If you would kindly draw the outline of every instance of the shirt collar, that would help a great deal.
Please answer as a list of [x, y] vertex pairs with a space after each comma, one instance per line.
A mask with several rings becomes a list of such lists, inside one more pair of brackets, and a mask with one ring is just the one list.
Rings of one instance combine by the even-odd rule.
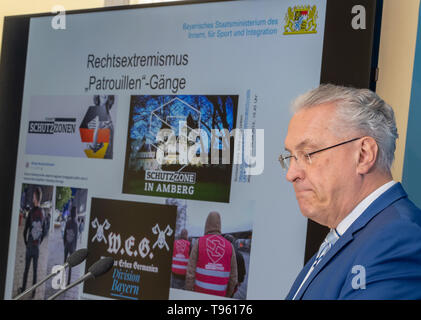
[[352, 224], [368, 207], [368, 206], [382, 194], [395, 184], [396, 182], [392, 180], [386, 183], [374, 191], [359, 203], [344, 219], [340, 222], [336, 228], [337, 232], [341, 237], [346, 231]]

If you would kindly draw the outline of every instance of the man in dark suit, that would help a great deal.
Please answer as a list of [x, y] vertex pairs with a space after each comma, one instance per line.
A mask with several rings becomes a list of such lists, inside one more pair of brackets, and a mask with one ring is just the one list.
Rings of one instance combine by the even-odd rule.
[[395, 143], [398, 136], [393, 109], [372, 91], [331, 85], [323, 85], [296, 98], [293, 104], [294, 114], [290, 122], [285, 143], [286, 152], [279, 159], [283, 167], [287, 170], [286, 177], [293, 185], [298, 203], [302, 214], [315, 222], [329, 227], [330, 231], [318, 252], [308, 262], [295, 280], [286, 299], [421, 299], [421, 212], [409, 199], [400, 183], [393, 181], [390, 169], [394, 159]]

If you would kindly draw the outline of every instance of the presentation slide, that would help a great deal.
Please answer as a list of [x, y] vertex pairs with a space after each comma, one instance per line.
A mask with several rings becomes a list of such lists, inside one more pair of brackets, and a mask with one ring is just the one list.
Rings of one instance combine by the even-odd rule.
[[[31, 17], [30, 24], [12, 215], [5, 298], [12, 298], [46, 276], [77, 249], [88, 248], [90, 254], [86, 262], [53, 278], [26, 299], [46, 299], [60, 288], [82, 276], [95, 261], [104, 256], [114, 257], [114, 268], [102, 278], [71, 289], [57, 299], [215, 299], [225, 297], [231, 268], [225, 257], [236, 254], [238, 267], [237, 284], [230, 299], [283, 299], [304, 262], [307, 221], [300, 213], [291, 184], [286, 179], [278, 160], [291, 116], [290, 103], [299, 94], [319, 85], [320, 81], [325, 22], [326, 0], [277, 0], [251, 1], [246, 0], [151, 7], [106, 11], [66, 14], [65, 28], [56, 28], [52, 16]], [[185, 288], [182, 269], [186, 270], [193, 247], [204, 246], [207, 257], [197, 260], [196, 282], [193, 288]], [[208, 217], [217, 211], [220, 217], [220, 231], [224, 237], [204, 236], [210, 225]], [[211, 285], [205, 281], [221, 276], [221, 283]]]

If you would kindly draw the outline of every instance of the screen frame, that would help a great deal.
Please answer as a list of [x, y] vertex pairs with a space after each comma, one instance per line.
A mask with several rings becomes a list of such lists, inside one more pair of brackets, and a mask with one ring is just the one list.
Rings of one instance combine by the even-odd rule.
[[[30, 20], [32, 18], [57, 15], [52, 13], [33, 14], [8, 16], [4, 19], [0, 69], [0, 150], [5, 150], [0, 160], [1, 167], [7, 169], [2, 171], [0, 182], [0, 258], [0, 299], [4, 299], [9, 249], [9, 243], [16, 170], [22, 104]], [[381, 17], [383, 0], [349, 0], [343, 1], [327, 0], [326, 17], [322, 58], [322, 67], [320, 83], [331, 83], [375, 90], [380, 36]], [[85, 14], [117, 10], [134, 10], [144, 8], [201, 4], [208, 3], [242, 1], [240, 0], [201, 0], [197, 1], [183, 1], [109, 7], [67, 11], [65, 15], [76, 14]], [[308, 219], [304, 260], [305, 264], [316, 251], [329, 229]], [[363, 5], [366, 10], [366, 30], [353, 30], [351, 26], [351, 10], [354, 5]], [[346, 58], [347, 64], [343, 64]]]

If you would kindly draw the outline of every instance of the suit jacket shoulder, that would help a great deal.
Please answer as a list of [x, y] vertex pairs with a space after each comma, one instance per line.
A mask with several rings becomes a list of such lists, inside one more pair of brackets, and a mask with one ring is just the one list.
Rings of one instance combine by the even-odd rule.
[[339, 239], [313, 271], [297, 298], [306, 299], [421, 299], [421, 212], [408, 198], [400, 183], [397, 183], [373, 202]]
[[[338, 298], [343, 299], [421, 299], [421, 211], [405, 196], [392, 204], [377, 215], [362, 229], [354, 234], [354, 240], [360, 247], [353, 261], [354, 273], [348, 273], [343, 287]], [[364, 282], [364, 286], [359, 286], [356, 280], [360, 276]], [[357, 270], [362, 270], [365, 274], [357, 274]]]

